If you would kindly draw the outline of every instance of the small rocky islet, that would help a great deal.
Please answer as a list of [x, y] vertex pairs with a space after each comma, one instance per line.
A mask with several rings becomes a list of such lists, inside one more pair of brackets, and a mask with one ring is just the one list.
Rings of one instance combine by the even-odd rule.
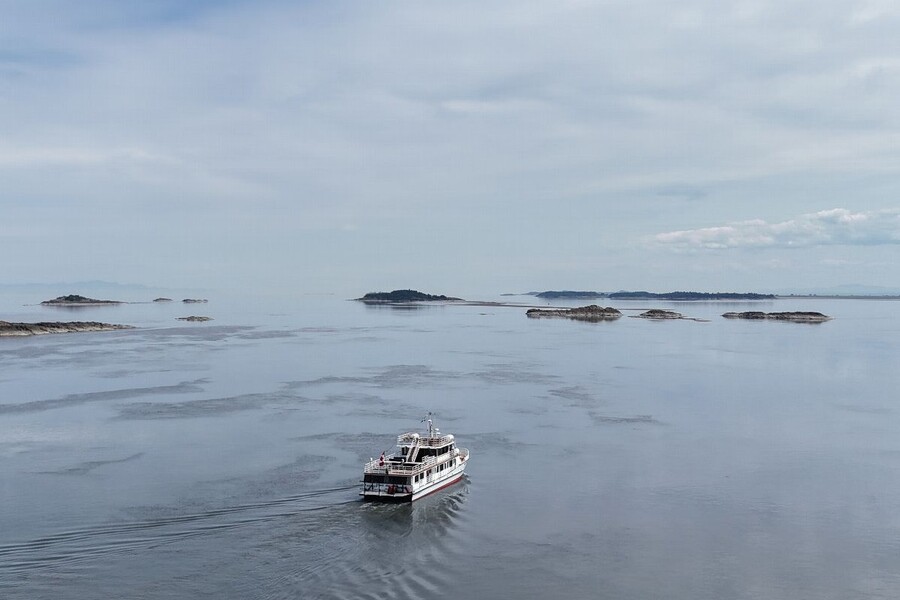
[[121, 301], [107, 300], [100, 300], [91, 298], [76, 294], [70, 294], [68, 295], [60, 296], [54, 299], [42, 301], [40, 304], [44, 306], [80, 306], [103, 305], [118, 305], [123, 303]]
[[641, 318], [655, 320], [684, 319], [684, 316], [680, 313], [673, 311], [658, 309], [650, 309], [638, 315], [634, 315], [635, 318]]
[[617, 309], [610, 307], [603, 307], [596, 305], [589, 305], [584, 307], [553, 309], [532, 308], [526, 311], [526, 316], [530, 318], [562, 318], [592, 322], [608, 321], [615, 320], [621, 317], [622, 313]]
[[[60, 333], [95, 332], [136, 329], [130, 325], [107, 323], [94, 321], [48, 322], [12, 322], [0, 320], [0, 337], [19, 337]], [[41, 301], [40, 306], [57, 307], [70, 307], [75, 308], [97, 306], [114, 306], [126, 303], [122, 301], [97, 299], [78, 294], [66, 294], [53, 299]], [[212, 317], [192, 315], [187, 317], [177, 317], [178, 320], [190, 322], [204, 322], [212, 320]], [[188, 298], [181, 301], [186, 304], [207, 303], [209, 300]], [[153, 303], [163, 303], [172, 302], [172, 298], [160, 297], [153, 299]]]

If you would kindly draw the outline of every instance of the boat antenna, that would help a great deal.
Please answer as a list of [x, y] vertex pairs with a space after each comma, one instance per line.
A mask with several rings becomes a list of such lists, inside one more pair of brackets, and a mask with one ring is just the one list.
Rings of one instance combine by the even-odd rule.
[[426, 422], [428, 427], [428, 431], [429, 437], [432, 437], [434, 428], [432, 419], [433, 413], [429, 411], [426, 416], [426, 417], [422, 419], [422, 422]]

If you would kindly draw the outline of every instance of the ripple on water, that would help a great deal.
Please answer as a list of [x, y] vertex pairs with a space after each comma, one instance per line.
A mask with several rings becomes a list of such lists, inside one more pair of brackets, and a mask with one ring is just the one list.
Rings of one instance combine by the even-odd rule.
[[464, 484], [410, 504], [356, 503], [322, 519], [326, 523], [332, 515], [335, 519], [332, 535], [317, 529], [313, 543], [295, 549], [298, 553], [297, 566], [291, 574], [281, 573], [282, 581], [274, 589], [284, 589], [285, 577], [298, 593], [319, 591], [317, 598], [410, 598], [440, 595], [451, 589], [463, 574], [459, 559], [464, 546], [459, 527], [468, 490]]

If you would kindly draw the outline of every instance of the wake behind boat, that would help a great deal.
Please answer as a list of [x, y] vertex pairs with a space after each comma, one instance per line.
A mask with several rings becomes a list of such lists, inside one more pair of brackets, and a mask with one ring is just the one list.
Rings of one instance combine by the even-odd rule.
[[364, 467], [363, 490], [359, 493], [367, 500], [383, 500], [403, 502], [411, 502], [455, 483], [461, 479], [469, 457], [469, 450], [456, 447], [454, 435], [450, 434], [442, 435], [430, 418], [426, 418], [427, 433], [423, 435], [411, 431], [398, 436], [396, 450], [388, 457], [383, 452], [379, 459], [371, 459]]

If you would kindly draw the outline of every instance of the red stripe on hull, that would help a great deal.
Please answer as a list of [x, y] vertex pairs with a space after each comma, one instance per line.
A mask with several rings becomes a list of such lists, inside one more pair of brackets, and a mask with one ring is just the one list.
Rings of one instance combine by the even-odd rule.
[[463, 473], [460, 473], [457, 477], [440, 486], [426, 492], [420, 496], [416, 497], [415, 499], [423, 498], [431, 494], [441, 490], [454, 484], [461, 480], [463, 476]]
[[414, 494], [390, 495], [363, 495], [363, 500], [370, 500], [388, 502], [411, 502], [425, 497], [450, 486], [460, 481], [463, 477], [464, 473], [461, 472], [458, 476], [430, 490], [419, 496], [414, 496]]

